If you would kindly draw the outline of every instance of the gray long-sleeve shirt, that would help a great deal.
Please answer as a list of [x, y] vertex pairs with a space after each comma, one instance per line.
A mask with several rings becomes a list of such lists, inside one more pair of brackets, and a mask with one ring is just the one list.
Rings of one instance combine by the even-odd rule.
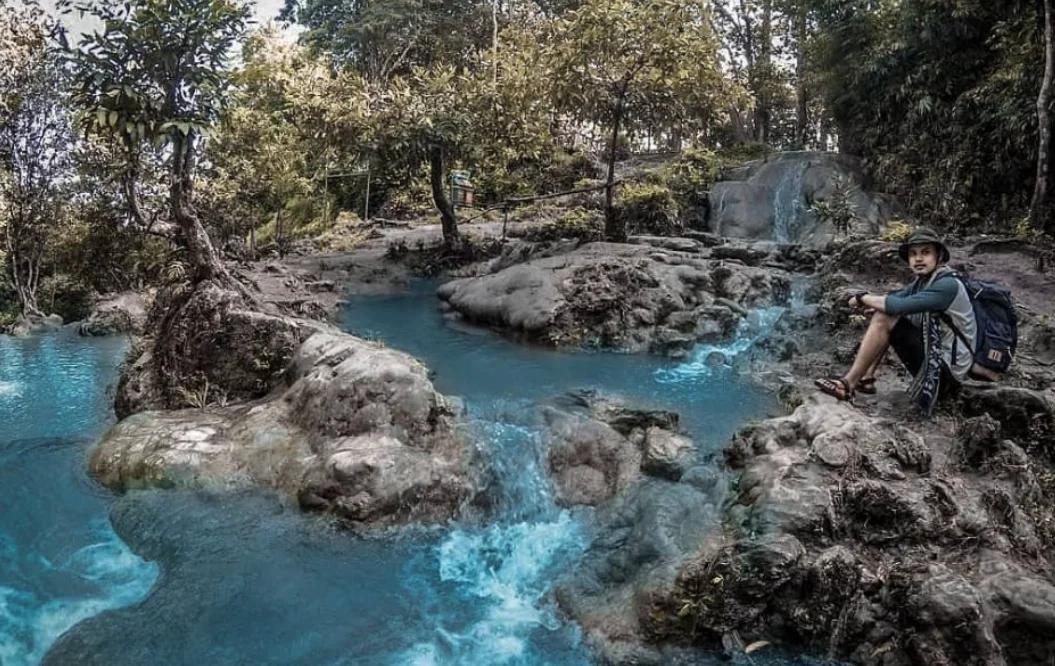
[[885, 309], [887, 313], [895, 315], [907, 315], [928, 312], [943, 312], [952, 305], [961, 287], [960, 282], [952, 274], [946, 274], [926, 284], [921, 288], [915, 290], [919, 281], [915, 280], [903, 288], [887, 296], [885, 302]]
[[[943, 322], [942, 329], [942, 353], [947, 365], [955, 376], [961, 380], [966, 377], [973, 363], [973, 349], [976, 343], [977, 327], [972, 304], [964, 286], [951, 269], [942, 266], [928, 281], [914, 280], [903, 288], [888, 295], [885, 300], [885, 309], [888, 314], [911, 317], [926, 312], [946, 314], [956, 327], [971, 344], [969, 349], [962, 341], [958, 342], [954, 331]], [[951, 358], [955, 347], [956, 359]], [[918, 326], [922, 322], [914, 321]]]

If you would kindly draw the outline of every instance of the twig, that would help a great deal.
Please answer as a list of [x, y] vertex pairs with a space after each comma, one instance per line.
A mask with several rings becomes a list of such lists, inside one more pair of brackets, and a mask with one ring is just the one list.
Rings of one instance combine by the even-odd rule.
[[[468, 224], [492, 211], [502, 210], [508, 213], [508, 210], [519, 205], [544, 200], [577, 194], [586, 193], [608, 189], [607, 183], [602, 185], [542, 195], [538, 195], [526, 197], [517, 197], [509, 198], [494, 206], [483, 210], [476, 215], [464, 221], [463, 224]], [[617, 179], [612, 182], [612, 187], [621, 184], [622, 179]]]

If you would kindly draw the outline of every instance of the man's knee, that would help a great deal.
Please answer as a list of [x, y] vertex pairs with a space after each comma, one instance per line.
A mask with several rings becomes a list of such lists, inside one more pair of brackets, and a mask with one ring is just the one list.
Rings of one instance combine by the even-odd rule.
[[892, 330], [899, 319], [899, 316], [886, 313], [877, 310], [873, 315], [871, 322], [873, 326], [881, 327], [888, 331]]

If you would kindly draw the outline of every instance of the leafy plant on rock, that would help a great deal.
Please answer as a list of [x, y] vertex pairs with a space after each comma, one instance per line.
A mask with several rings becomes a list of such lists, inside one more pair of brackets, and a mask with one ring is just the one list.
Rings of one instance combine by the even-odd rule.
[[615, 203], [615, 212], [621, 226], [631, 233], [641, 233], [653, 235], [673, 235], [681, 231], [683, 225], [679, 217], [677, 204], [669, 188], [665, 186], [651, 183], [629, 183], [622, 187]]

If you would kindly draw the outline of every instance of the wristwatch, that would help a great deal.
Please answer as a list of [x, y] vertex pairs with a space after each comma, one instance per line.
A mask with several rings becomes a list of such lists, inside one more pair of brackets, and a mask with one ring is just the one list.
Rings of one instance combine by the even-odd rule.
[[865, 303], [863, 301], [863, 297], [868, 294], [865, 292], [860, 292], [855, 294], [854, 298], [856, 302], [859, 307], [865, 307]]

